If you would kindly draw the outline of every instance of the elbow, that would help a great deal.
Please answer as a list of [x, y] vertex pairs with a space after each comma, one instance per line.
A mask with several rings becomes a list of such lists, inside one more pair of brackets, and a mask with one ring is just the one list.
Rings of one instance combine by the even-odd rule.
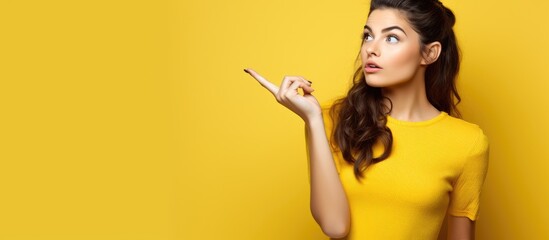
[[321, 226], [323, 233], [328, 237], [336, 239], [343, 238], [348, 235], [349, 231], [349, 225], [347, 224], [340, 223], [338, 224], [333, 224]]
[[330, 208], [329, 211], [320, 212], [319, 209], [314, 207], [317, 205], [311, 204], [311, 209], [313, 217], [320, 227], [323, 233], [327, 236], [334, 239], [338, 239], [346, 237], [349, 234], [351, 226], [351, 220], [349, 208], [347, 204], [342, 208], [338, 209]]

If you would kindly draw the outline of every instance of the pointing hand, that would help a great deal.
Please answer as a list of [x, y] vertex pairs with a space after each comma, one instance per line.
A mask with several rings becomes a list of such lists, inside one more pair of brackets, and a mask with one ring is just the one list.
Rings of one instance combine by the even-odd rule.
[[[264, 87], [273, 94], [278, 102], [300, 116], [303, 120], [307, 121], [313, 117], [321, 115], [321, 108], [319, 103], [313, 95], [310, 94], [315, 90], [310, 86], [313, 83], [300, 76], [285, 76], [280, 86], [279, 87], [269, 81], [252, 69], [244, 69], [244, 71], [248, 73], [260, 83]], [[304, 94], [300, 95], [297, 88], [303, 89]]]

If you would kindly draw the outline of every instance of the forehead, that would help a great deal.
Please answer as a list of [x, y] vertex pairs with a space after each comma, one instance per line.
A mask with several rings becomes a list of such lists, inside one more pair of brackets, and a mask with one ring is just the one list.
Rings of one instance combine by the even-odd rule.
[[383, 8], [385, 9], [377, 9], [371, 12], [367, 20], [366, 24], [374, 31], [379, 31], [382, 29], [393, 26], [398, 26], [402, 28], [407, 32], [413, 29], [407, 21], [405, 15], [397, 9]]

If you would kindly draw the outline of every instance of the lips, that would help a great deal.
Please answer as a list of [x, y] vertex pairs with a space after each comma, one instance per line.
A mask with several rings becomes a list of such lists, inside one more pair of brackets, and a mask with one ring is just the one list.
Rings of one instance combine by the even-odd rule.
[[365, 68], [365, 72], [370, 73], [374, 73], [379, 71], [384, 68], [382, 68], [374, 62], [372, 61], [368, 61], [365, 65], [364, 70]]

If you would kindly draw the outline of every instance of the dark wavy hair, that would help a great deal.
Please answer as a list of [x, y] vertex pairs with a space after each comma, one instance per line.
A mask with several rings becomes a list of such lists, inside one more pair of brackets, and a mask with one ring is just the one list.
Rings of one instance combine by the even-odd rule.
[[[389, 99], [383, 96], [380, 88], [367, 85], [363, 71], [359, 52], [355, 64], [357, 68], [354, 73], [352, 86], [345, 97], [336, 100], [330, 108], [330, 116], [334, 126], [332, 133], [332, 142], [331, 147], [336, 151], [341, 151], [344, 160], [353, 164], [355, 177], [359, 180], [363, 177], [363, 171], [370, 165], [381, 161], [389, 157], [392, 149], [393, 137], [390, 129], [386, 126], [387, 120], [387, 114], [392, 110], [392, 104]], [[442, 48], [439, 58], [434, 62], [427, 66], [425, 74], [425, 84], [427, 97], [430, 103], [440, 111], [447, 112], [450, 116], [461, 117], [456, 106], [461, 100], [456, 88], [455, 81], [459, 70], [460, 60], [460, 53], [453, 29], [455, 22], [455, 16], [452, 11], [436, 0], [372, 0], [368, 16], [377, 9], [395, 9], [403, 13], [410, 25], [420, 36], [422, 52], [427, 44], [437, 41], [441, 42]], [[374, 156], [373, 149], [374, 144], [378, 141], [383, 144], [384, 150], [380, 156]], [[384, 99], [387, 99], [391, 106], [384, 105]]]

